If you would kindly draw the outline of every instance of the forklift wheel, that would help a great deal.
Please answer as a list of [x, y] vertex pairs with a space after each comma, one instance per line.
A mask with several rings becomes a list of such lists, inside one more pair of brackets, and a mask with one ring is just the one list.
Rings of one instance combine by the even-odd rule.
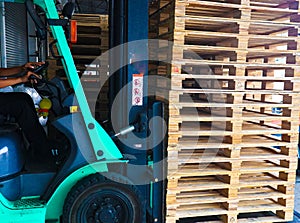
[[93, 174], [83, 179], [76, 184], [69, 193], [65, 201], [63, 212], [62, 221], [64, 223], [133, 223], [142, 222], [143, 208], [144, 207], [139, 200], [138, 191], [134, 186], [130, 185], [128, 180], [121, 176], [114, 173], [110, 178], [115, 180], [115, 182], [108, 179], [99, 174]]

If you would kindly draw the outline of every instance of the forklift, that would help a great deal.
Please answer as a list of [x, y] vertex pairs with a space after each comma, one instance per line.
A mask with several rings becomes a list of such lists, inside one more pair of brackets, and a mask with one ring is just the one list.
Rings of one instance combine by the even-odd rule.
[[[109, 77], [109, 99], [111, 108], [117, 95], [121, 94], [122, 99], [118, 109], [110, 114], [113, 120], [106, 121], [105, 128], [103, 123], [96, 121], [92, 114], [71, 53], [69, 44], [71, 19], [74, 12], [74, 5], [71, 1], [65, 4], [61, 14], [57, 9], [55, 0], [0, 0], [0, 2], [8, 2], [18, 4], [25, 4], [28, 12], [35, 24], [37, 37], [44, 41], [50, 29], [54, 41], [48, 46], [52, 52], [52, 46], [56, 46], [58, 54], [56, 58], [62, 62], [70, 87], [73, 91], [66, 91], [60, 81], [49, 81], [43, 78], [39, 80], [44, 87], [37, 87], [37, 91], [41, 94], [51, 94], [55, 96], [52, 109], [55, 115], [48, 123], [67, 147], [67, 154], [58, 166], [55, 162], [52, 166], [44, 167], [28, 163], [26, 152], [26, 144], [21, 131], [11, 118], [0, 116], [0, 159], [1, 164], [0, 173], [0, 223], [145, 223], [164, 222], [164, 215], [166, 183], [164, 179], [165, 163], [165, 141], [161, 139], [164, 132], [165, 125], [162, 118], [164, 113], [163, 103], [147, 96], [147, 61], [136, 62], [141, 66], [122, 66]], [[134, 0], [110, 0], [109, 20], [110, 26], [110, 49], [135, 40], [148, 39], [148, 1]], [[131, 60], [131, 55], [147, 58], [147, 45], [139, 45], [139, 50], [128, 47], [119, 47], [116, 53], [110, 56], [109, 67], [115, 68]], [[142, 97], [137, 103], [133, 103], [132, 84], [136, 77], [142, 82]], [[46, 63], [33, 71], [39, 73], [48, 68]], [[113, 128], [109, 125], [112, 121], [118, 125]], [[73, 106], [79, 107], [76, 112], [72, 111]], [[125, 86], [129, 86], [126, 91], [122, 90]], [[44, 20], [40, 18], [41, 14], [45, 16]]]

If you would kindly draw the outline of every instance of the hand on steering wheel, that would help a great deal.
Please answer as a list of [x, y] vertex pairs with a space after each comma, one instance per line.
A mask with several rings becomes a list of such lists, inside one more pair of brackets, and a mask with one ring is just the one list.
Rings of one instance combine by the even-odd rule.
[[36, 74], [40, 74], [42, 71], [48, 67], [49, 63], [47, 61], [45, 62], [30, 62], [24, 65], [24, 68]]
[[24, 67], [27, 71], [27, 73], [22, 77], [22, 81], [24, 82], [31, 81], [32, 84], [37, 84], [38, 82], [41, 78], [40, 73], [42, 73], [42, 71], [48, 67], [49, 63], [47, 62], [29, 62], [24, 65]]
[[33, 70], [34, 68], [42, 66], [42, 65], [46, 63], [44, 62], [29, 62], [23, 65], [23, 67], [24, 69]]
[[37, 80], [42, 78], [41, 77], [33, 72], [31, 71], [27, 71], [27, 73], [23, 76], [21, 78], [22, 82], [25, 83], [29, 81], [33, 84], [35, 83], [35, 84], [39, 81]]

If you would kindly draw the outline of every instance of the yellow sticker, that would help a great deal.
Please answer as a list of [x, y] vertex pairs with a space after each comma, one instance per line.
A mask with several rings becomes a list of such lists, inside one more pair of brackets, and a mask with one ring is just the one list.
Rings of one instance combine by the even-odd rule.
[[70, 113], [73, 113], [78, 112], [78, 106], [70, 106]]

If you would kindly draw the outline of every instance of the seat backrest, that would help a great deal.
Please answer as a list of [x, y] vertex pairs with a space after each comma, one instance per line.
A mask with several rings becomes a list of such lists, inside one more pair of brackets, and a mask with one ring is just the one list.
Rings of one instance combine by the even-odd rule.
[[6, 116], [1, 114], [0, 115], [0, 125], [3, 125], [4, 124], [6, 120]]
[[9, 115], [0, 114], [0, 135], [9, 133], [17, 131], [19, 128], [18, 124], [16, 122], [15, 118], [13, 116]]
[[8, 123], [15, 123], [14, 117], [13, 119], [11, 115], [8, 115], [0, 114], [0, 126], [5, 124]]

